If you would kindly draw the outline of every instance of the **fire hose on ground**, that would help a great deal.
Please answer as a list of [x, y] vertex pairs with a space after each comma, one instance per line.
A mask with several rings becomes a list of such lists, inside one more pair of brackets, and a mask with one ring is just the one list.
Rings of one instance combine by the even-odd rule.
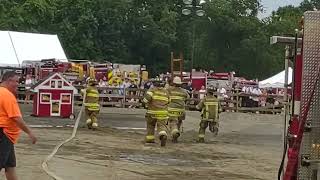
[[[57, 145], [53, 150], [51, 154], [47, 156], [47, 157], [42, 163], [42, 168], [46, 173], [46, 174], [55, 180], [64, 180], [64, 179], [60, 177], [53, 172], [49, 170], [48, 165], [48, 163], [55, 155], [62, 146], [72, 140], [76, 135], [81, 118], [85, 107], [84, 104], [86, 95], [84, 92], [83, 98], [84, 96], [82, 106], [79, 113], [78, 113], [76, 121], [74, 126], [73, 129], [72, 135], [69, 138], [62, 142]], [[114, 165], [114, 164], [110, 159], [110, 166], [112, 174], [111, 179], [117, 179], [115, 172]], [[146, 174], [140, 173], [130, 170], [130, 171], [126, 169], [122, 168], [119, 169], [123, 170], [139, 174], [150, 177], [150, 176]], [[182, 122], [181, 127], [183, 129], [183, 124]], [[166, 126], [165, 126], [167, 129], [169, 131], [168, 127]], [[72, 160], [74, 159], [69, 159]], [[183, 132], [183, 130], [181, 131]]]
[[67, 139], [56, 146], [50, 155], [43, 161], [42, 165], [42, 169], [51, 177], [56, 180], [63, 180], [62, 178], [56, 175], [56, 174], [49, 170], [48, 166], [48, 162], [52, 159], [59, 149], [61, 147], [65, 144], [72, 140], [75, 136], [76, 135], [79, 124], [82, 114], [83, 111], [85, 106], [84, 107], [85, 97], [86, 97], [85, 93], [84, 93], [82, 106], [79, 113], [78, 114], [76, 121], [74, 126], [72, 135]]

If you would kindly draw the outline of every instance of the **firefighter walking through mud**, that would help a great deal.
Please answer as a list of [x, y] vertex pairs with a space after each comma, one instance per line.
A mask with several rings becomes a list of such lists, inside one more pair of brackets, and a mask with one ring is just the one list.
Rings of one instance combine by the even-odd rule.
[[97, 116], [100, 110], [99, 99], [99, 93], [97, 88], [97, 84], [96, 80], [93, 79], [89, 79], [88, 82], [88, 86], [85, 90], [84, 88], [85, 94], [85, 104], [86, 121], [87, 127], [94, 130], [98, 128], [98, 121]]
[[198, 139], [199, 142], [202, 143], [205, 141], [205, 132], [207, 127], [209, 126], [209, 130], [216, 135], [218, 134], [219, 126], [219, 115], [222, 111], [221, 105], [218, 99], [214, 96], [215, 90], [216, 89], [209, 89], [206, 97], [200, 101], [200, 103], [195, 107], [199, 110], [201, 110], [201, 118], [199, 130]]
[[177, 143], [178, 139], [181, 134], [181, 128], [182, 124], [185, 119], [185, 107], [186, 101], [189, 97], [189, 95], [186, 90], [185, 90], [181, 88], [182, 82], [180, 77], [176, 76], [173, 80], [172, 85], [168, 89], [169, 94], [170, 98], [170, 102], [168, 108], [169, 121], [168, 121], [170, 132], [171, 130], [172, 139], [173, 143]]
[[147, 143], [154, 143], [155, 141], [155, 129], [157, 126], [158, 135], [161, 142], [161, 146], [165, 146], [166, 144], [167, 139], [168, 135], [166, 129], [167, 131], [167, 126], [166, 126], [168, 119], [168, 105], [170, 100], [168, 91], [165, 88], [161, 87], [161, 82], [159, 81], [155, 81], [153, 82], [154, 88], [151, 89], [147, 91], [142, 101], [147, 109], [146, 115], [145, 115], [147, 126], [146, 144]]

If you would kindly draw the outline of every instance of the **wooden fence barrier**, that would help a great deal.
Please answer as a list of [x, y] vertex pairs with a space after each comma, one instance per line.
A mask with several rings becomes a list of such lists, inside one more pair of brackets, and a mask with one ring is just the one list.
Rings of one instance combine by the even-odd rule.
[[[119, 107], [126, 108], [143, 108], [141, 101], [143, 97], [146, 90], [137, 88], [127, 88], [127, 89], [107, 87], [99, 87], [98, 90], [100, 94], [100, 104], [103, 106]], [[263, 97], [251, 94], [247, 94], [237, 91], [235, 92], [228, 92], [226, 95], [229, 97], [227, 98], [220, 99], [222, 106], [225, 111], [240, 112], [253, 112], [268, 113], [275, 114], [283, 112], [284, 105], [281, 101], [283, 100], [283, 96], [275, 95], [269, 95], [264, 98], [269, 98], [278, 99], [280, 103], [279, 105], [269, 104], [263, 107], [241, 107], [242, 101], [245, 97]], [[196, 110], [195, 106], [200, 102], [200, 94], [205, 94], [198, 91], [193, 91], [191, 97], [187, 101], [187, 110]], [[31, 98], [35, 93], [28, 91], [18, 91], [18, 103], [32, 103], [32, 100], [25, 101], [22, 97], [26, 95], [31, 95]], [[80, 93], [74, 96], [74, 103], [79, 106], [82, 105], [82, 97]], [[79, 93], [84, 86], [75, 86], [78, 89]]]

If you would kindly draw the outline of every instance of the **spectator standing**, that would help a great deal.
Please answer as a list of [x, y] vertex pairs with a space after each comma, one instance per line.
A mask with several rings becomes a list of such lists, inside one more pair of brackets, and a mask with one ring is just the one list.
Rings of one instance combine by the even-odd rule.
[[266, 89], [263, 89], [262, 94], [260, 98], [260, 103], [261, 107], [265, 107], [266, 106], [268, 94]]
[[0, 172], [2, 168], [4, 168], [6, 177], [7, 180], [17, 180], [16, 169], [16, 160], [14, 146], [17, 142], [20, 135], [20, 131], [22, 130], [27, 133], [33, 144], [35, 144], [37, 140], [36, 138], [30, 129], [26, 124], [23, 119], [16, 99], [17, 88], [19, 84], [19, 77], [14, 71], [9, 71], [4, 74], [2, 78], [2, 82], [0, 86], [0, 98], [1, 96], [0, 103]]
[[144, 89], [148, 90], [148, 88], [149, 90], [151, 86], [151, 82], [149, 81], [144, 84]]
[[124, 88], [129, 88], [130, 87], [132, 83], [130, 82], [128, 78], [125, 78], [125, 81], [123, 82]]
[[30, 99], [30, 92], [31, 94], [30, 90], [32, 86], [33, 82], [31, 76], [32, 75], [27, 75], [26, 78], [25, 83], [25, 87], [26, 91], [24, 92], [26, 92], [25, 105]]
[[201, 101], [203, 98], [204, 98], [206, 94], [206, 90], [204, 86], [201, 86], [201, 89], [199, 91], [199, 97]]
[[186, 89], [189, 95], [189, 97], [192, 97], [193, 88], [192, 87], [192, 83], [189, 81], [186, 87]]
[[258, 107], [259, 105], [259, 97], [262, 93], [260, 89], [256, 87], [254, 88], [253, 88], [252, 92], [253, 96], [252, 97], [253, 103], [253, 107]]
[[217, 91], [218, 95], [218, 99], [223, 99], [228, 97], [227, 94], [227, 93], [226, 89], [222, 87], [218, 87]]
[[[132, 79], [129, 87], [131, 89], [137, 89], [138, 87], [138, 86]], [[130, 90], [130, 95], [133, 96], [137, 95], [137, 91], [135, 90], [131, 91]], [[134, 103], [132, 102], [136, 102], [139, 101], [134, 99], [134, 98], [132, 98], [128, 101], [130, 102]], [[131, 105], [130, 104], [129, 108], [132, 108], [137, 106]]]
[[20, 92], [25, 92], [23, 93], [19, 93], [18, 95], [18, 99], [21, 100], [25, 100], [26, 96], [25, 95], [26, 90], [25, 85], [25, 80], [26, 80], [25, 76], [21, 76], [20, 80], [19, 78], [19, 83], [20, 87], [19, 85], [18, 90]]
[[[107, 87], [108, 86], [107, 82], [102, 79], [100, 79], [99, 83], [99, 87]], [[106, 93], [106, 90], [103, 90], [103, 93]]]

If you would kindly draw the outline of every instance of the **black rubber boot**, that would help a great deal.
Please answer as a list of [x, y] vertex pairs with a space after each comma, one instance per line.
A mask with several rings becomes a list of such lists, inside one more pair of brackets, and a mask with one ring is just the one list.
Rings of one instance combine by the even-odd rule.
[[205, 141], [205, 139], [203, 138], [199, 138], [198, 141], [200, 143], [204, 143]]
[[167, 136], [165, 135], [161, 135], [160, 138], [161, 143], [161, 147], [162, 147], [166, 146]]
[[219, 131], [219, 129], [216, 125], [214, 128], [214, 134], [213, 132], [214, 136], [217, 136]]
[[180, 137], [180, 133], [177, 133], [173, 134], [172, 142], [174, 143], [178, 143], [178, 138]]

